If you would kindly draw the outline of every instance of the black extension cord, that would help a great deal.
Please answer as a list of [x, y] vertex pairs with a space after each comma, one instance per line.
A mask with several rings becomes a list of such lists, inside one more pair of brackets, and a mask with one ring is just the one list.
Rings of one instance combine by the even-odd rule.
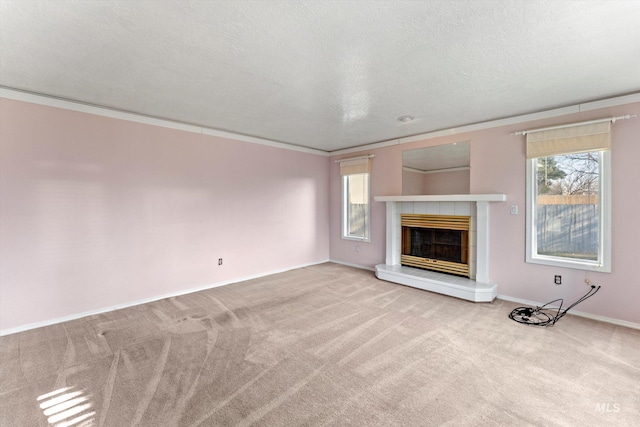
[[[509, 314], [509, 318], [519, 323], [536, 326], [552, 326], [563, 317], [573, 307], [597, 293], [601, 286], [591, 285], [590, 290], [582, 297], [572, 304], [567, 309], [562, 310], [563, 303], [563, 299], [557, 299], [538, 307], [520, 307], [516, 308]], [[546, 308], [550, 305], [559, 301], [560, 303], [558, 308]]]

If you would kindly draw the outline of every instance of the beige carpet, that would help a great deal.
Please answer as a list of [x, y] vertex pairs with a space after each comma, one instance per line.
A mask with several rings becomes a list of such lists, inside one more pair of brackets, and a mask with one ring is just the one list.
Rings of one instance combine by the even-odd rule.
[[513, 425], [568, 426], [640, 425], [640, 331], [569, 316], [550, 329], [521, 326], [506, 317], [516, 304], [499, 301], [477, 304], [377, 280], [371, 272], [327, 263], [0, 338], [0, 426], [236, 426], [340, 426]]

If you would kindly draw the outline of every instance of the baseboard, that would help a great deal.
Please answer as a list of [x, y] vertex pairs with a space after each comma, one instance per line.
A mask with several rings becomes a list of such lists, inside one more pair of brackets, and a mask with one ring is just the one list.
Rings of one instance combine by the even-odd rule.
[[[640, 330], [640, 324], [619, 319], [612, 318], [604, 316], [583, 312], [576, 310], [571, 310], [569, 314], [581, 317], [625, 327]], [[544, 303], [537, 302], [508, 296], [504, 295], [497, 295], [497, 298], [502, 300], [519, 303], [529, 306], [538, 307], [544, 305]]]
[[288, 268], [247, 276], [229, 280], [171, 293], [165, 294], [131, 302], [79, 313], [39, 322], [32, 323], [22, 326], [0, 330], [0, 336], [9, 335], [29, 330], [61, 323], [86, 317], [131, 307], [164, 299], [188, 294], [196, 292], [263, 277], [296, 269], [321, 264], [331, 261], [327, 259], [321, 261], [295, 266]]
[[[135, 301], [128, 303], [111, 306], [91, 311], [83, 312], [48, 320], [29, 324], [17, 327], [0, 330], [0, 336], [10, 335], [16, 333], [78, 319], [94, 315], [131, 307], [168, 298], [175, 297], [240, 282], [259, 278], [296, 269], [330, 262], [352, 267], [371, 271], [375, 271], [375, 268], [367, 266], [335, 260], [327, 259], [321, 261], [295, 266], [288, 268], [247, 276], [207, 285]], [[594, 320], [640, 330], [640, 324], [619, 319], [573, 310], [569, 314]], [[542, 303], [498, 294], [496, 298], [507, 301], [519, 303], [530, 306], [540, 306], [545, 303]]]
[[375, 272], [375, 267], [371, 267], [358, 264], [350, 263], [331, 259], [329, 262], [357, 268], [371, 271]]

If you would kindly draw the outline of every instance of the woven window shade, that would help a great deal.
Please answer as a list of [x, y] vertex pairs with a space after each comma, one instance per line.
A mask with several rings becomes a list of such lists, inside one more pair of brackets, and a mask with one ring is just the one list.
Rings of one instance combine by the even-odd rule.
[[368, 194], [369, 180], [366, 175], [358, 174], [357, 175], [349, 177], [349, 203], [354, 204], [364, 204], [368, 203]]
[[527, 134], [526, 153], [527, 159], [563, 154], [606, 150], [610, 149], [611, 144], [610, 139], [610, 133], [611, 121], [602, 122], [538, 131], [529, 131]]
[[350, 160], [340, 161], [340, 173], [342, 176], [346, 175], [350, 175], [364, 173], [370, 173], [370, 159], [365, 158], [363, 159], [356, 159]]

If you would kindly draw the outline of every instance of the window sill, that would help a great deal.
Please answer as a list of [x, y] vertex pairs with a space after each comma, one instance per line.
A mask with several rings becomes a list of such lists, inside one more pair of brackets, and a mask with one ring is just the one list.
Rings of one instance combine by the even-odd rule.
[[344, 235], [340, 237], [344, 240], [354, 241], [366, 243], [370, 242], [370, 239], [368, 238], [359, 238], [357, 237], [345, 236]]
[[556, 257], [540, 256], [532, 257], [528, 256], [525, 262], [529, 263], [574, 269], [584, 270], [596, 272], [611, 273], [610, 265], [593, 262], [588, 262], [577, 260], [573, 260]]

